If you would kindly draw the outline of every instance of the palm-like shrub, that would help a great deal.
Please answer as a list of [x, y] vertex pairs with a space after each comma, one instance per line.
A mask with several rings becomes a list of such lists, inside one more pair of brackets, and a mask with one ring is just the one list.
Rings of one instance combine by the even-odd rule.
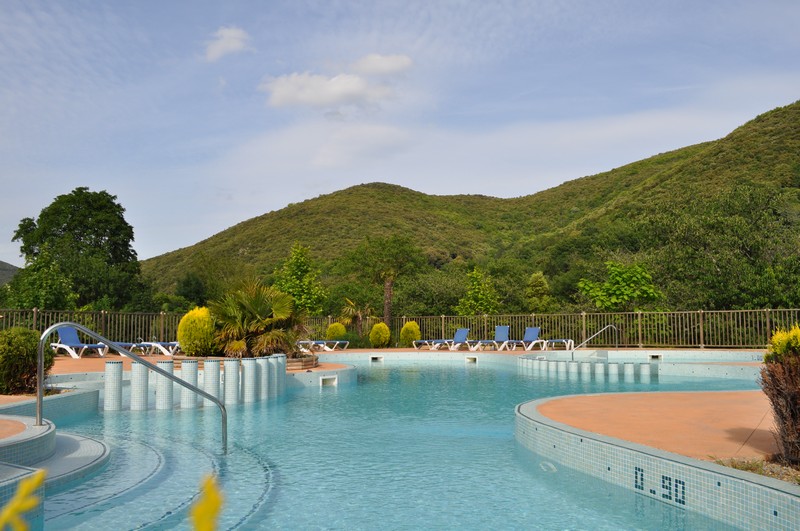
[[193, 356], [209, 356], [214, 354], [215, 350], [215, 330], [214, 321], [207, 307], [196, 307], [184, 315], [179, 323], [177, 331], [177, 338], [181, 349], [186, 355]]
[[776, 439], [782, 457], [791, 463], [800, 463], [800, 328], [797, 324], [787, 331], [780, 330], [773, 333], [764, 362], [764, 366], [761, 370], [760, 383], [770, 402], [775, 419]]
[[227, 293], [221, 299], [208, 303], [218, 327], [217, 340], [227, 356], [234, 357], [254, 357], [280, 352], [286, 353], [290, 358], [300, 354], [296, 344], [297, 339], [305, 333], [304, 317], [303, 313], [294, 313], [293, 297], [274, 288], [266, 286], [258, 280], [251, 280], [238, 289]]
[[387, 325], [382, 322], [377, 322], [372, 328], [369, 335], [370, 342], [374, 348], [382, 348], [388, 346], [391, 334]]
[[400, 332], [399, 345], [402, 347], [409, 347], [413, 346], [413, 342], [421, 339], [421, 332], [419, 326], [416, 321], [408, 321], [403, 326]]

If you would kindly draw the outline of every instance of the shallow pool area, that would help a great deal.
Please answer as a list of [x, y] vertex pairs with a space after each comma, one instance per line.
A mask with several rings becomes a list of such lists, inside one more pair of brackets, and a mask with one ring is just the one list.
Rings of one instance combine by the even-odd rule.
[[647, 498], [561, 466], [530, 452], [515, 440], [515, 405], [537, 398], [585, 393], [672, 390], [757, 389], [755, 381], [675, 376], [654, 377], [651, 383], [570, 379], [520, 370], [512, 363], [383, 359], [377, 364], [369, 359], [349, 362], [358, 368], [357, 382], [345, 385], [289, 388], [281, 400], [229, 406], [229, 454], [219, 451], [219, 413], [215, 409], [100, 412], [96, 417], [59, 422], [60, 429], [101, 440], [112, 448], [109, 465], [85, 482], [48, 495], [45, 505], [45, 528], [189, 528], [187, 513], [205, 473], [217, 474], [226, 498], [220, 528], [343, 529], [383, 527], [389, 529], [521, 529], [693, 529], [725, 526], [697, 514]]

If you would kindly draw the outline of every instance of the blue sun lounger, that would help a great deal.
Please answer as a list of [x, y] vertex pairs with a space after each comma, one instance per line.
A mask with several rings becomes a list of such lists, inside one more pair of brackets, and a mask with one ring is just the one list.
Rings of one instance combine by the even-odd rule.
[[469, 328], [458, 328], [455, 333], [453, 339], [416, 340], [413, 343], [414, 348], [418, 350], [424, 347], [427, 347], [431, 350], [438, 350], [443, 346], [453, 351], [459, 350], [462, 345], [468, 345], [468, 340]]
[[539, 338], [540, 331], [540, 327], [526, 327], [526, 329], [522, 340], [511, 340], [508, 342], [507, 349], [514, 350], [519, 346], [523, 348], [524, 350], [529, 351], [533, 350], [534, 346], [538, 345], [543, 350], [547, 349], [545, 340]]
[[509, 341], [509, 334], [510, 326], [504, 325], [496, 326], [494, 339], [478, 340], [469, 341], [469, 350], [474, 351], [479, 350], [483, 350], [487, 348], [493, 348], [499, 351], [508, 347]]
[[79, 359], [87, 351], [96, 351], [102, 358], [108, 352], [109, 347], [103, 343], [83, 343], [79, 338], [76, 329], [64, 326], [57, 330], [59, 341], [49, 344], [56, 354], [61, 350], [66, 351], [72, 358]]

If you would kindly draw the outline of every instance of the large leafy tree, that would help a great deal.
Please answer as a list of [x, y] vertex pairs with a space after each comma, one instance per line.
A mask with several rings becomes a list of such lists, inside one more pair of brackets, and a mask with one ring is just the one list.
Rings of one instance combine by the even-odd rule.
[[58, 196], [53, 202], [41, 211], [38, 219], [23, 218], [14, 234], [13, 241], [21, 241], [21, 252], [26, 261], [26, 267], [35, 270], [43, 267], [42, 261], [55, 264], [71, 285], [79, 308], [87, 306], [106, 309], [120, 309], [132, 300], [137, 291], [143, 288], [139, 279], [139, 263], [132, 247], [133, 229], [125, 220], [123, 207], [116, 201], [116, 197], [104, 191], [94, 192], [85, 187], [80, 187], [67, 194]]
[[632, 311], [642, 309], [642, 304], [653, 303], [663, 299], [663, 293], [654, 285], [652, 277], [645, 267], [638, 264], [625, 265], [614, 261], [606, 261], [606, 268], [607, 278], [602, 281], [596, 281], [588, 279], [582, 279], [578, 284], [579, 291], [590, 299], [602, 311]]
[[299, 311], [305, 312], [309, 315], [321, 315], [326, 296], [326, 291], [318, 279], [319, 272], [313, 266], [310, 256], [310, 249], [296, 242], [290, 251], [290, 255], [276, 272], [274, 286], [278, 289], [293, 296], [295, 308]]
[[352, 264], [369, 278], [383, 286], [383, 319], [387, 326], [391, 326], [392, 307], [394, 286], [397, 279], [401, 276], [418, 270], [424, 263], [422, 252], [413, 243], [409, 237], [393, 235], [387, 238], [367, 238], [351, 255]]
[[460, 299], [455, 309], [458, 315], [473, 315], [494, 314], [498, 313], [501, 304], [499, 296], [494, 286], [492, 277], [476, 266], [467, 276], [467, 290], [465, 296]]

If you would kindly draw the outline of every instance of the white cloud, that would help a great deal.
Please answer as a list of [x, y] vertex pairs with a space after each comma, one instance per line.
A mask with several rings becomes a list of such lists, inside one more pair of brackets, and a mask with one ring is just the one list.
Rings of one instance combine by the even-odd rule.
[[391, 89], [381, 85], [371, 84], [365, 79], [359, 76], [350, 74], [342, 74], [331, 77], [306, 73], [294, 73], [265, 81], [259, 88], [270, 93], [269, 104], [275, 107], [306, 106], [319, 108], [334, 107], [341, 105], [352, 105], [361, 106], [373, 104], [392, 95]]
[[233, 26], [228, 27], [223, 26], [214, 33], [214, 39], [208, 43], [206, 48], [205, 57], [208, 62], [214, 62], [226, 55], [243, 51], [247, 49], [250, 37], [246, 31], [240, 28]]
[[373, 53], [366, 56], [355, 62], [353, 66], [353, 70], [359, 73], [367, 75], [389, 75], [396, 74], [409, 70], [413, 65], [413, 61], [408, 55], [382, 55]]

